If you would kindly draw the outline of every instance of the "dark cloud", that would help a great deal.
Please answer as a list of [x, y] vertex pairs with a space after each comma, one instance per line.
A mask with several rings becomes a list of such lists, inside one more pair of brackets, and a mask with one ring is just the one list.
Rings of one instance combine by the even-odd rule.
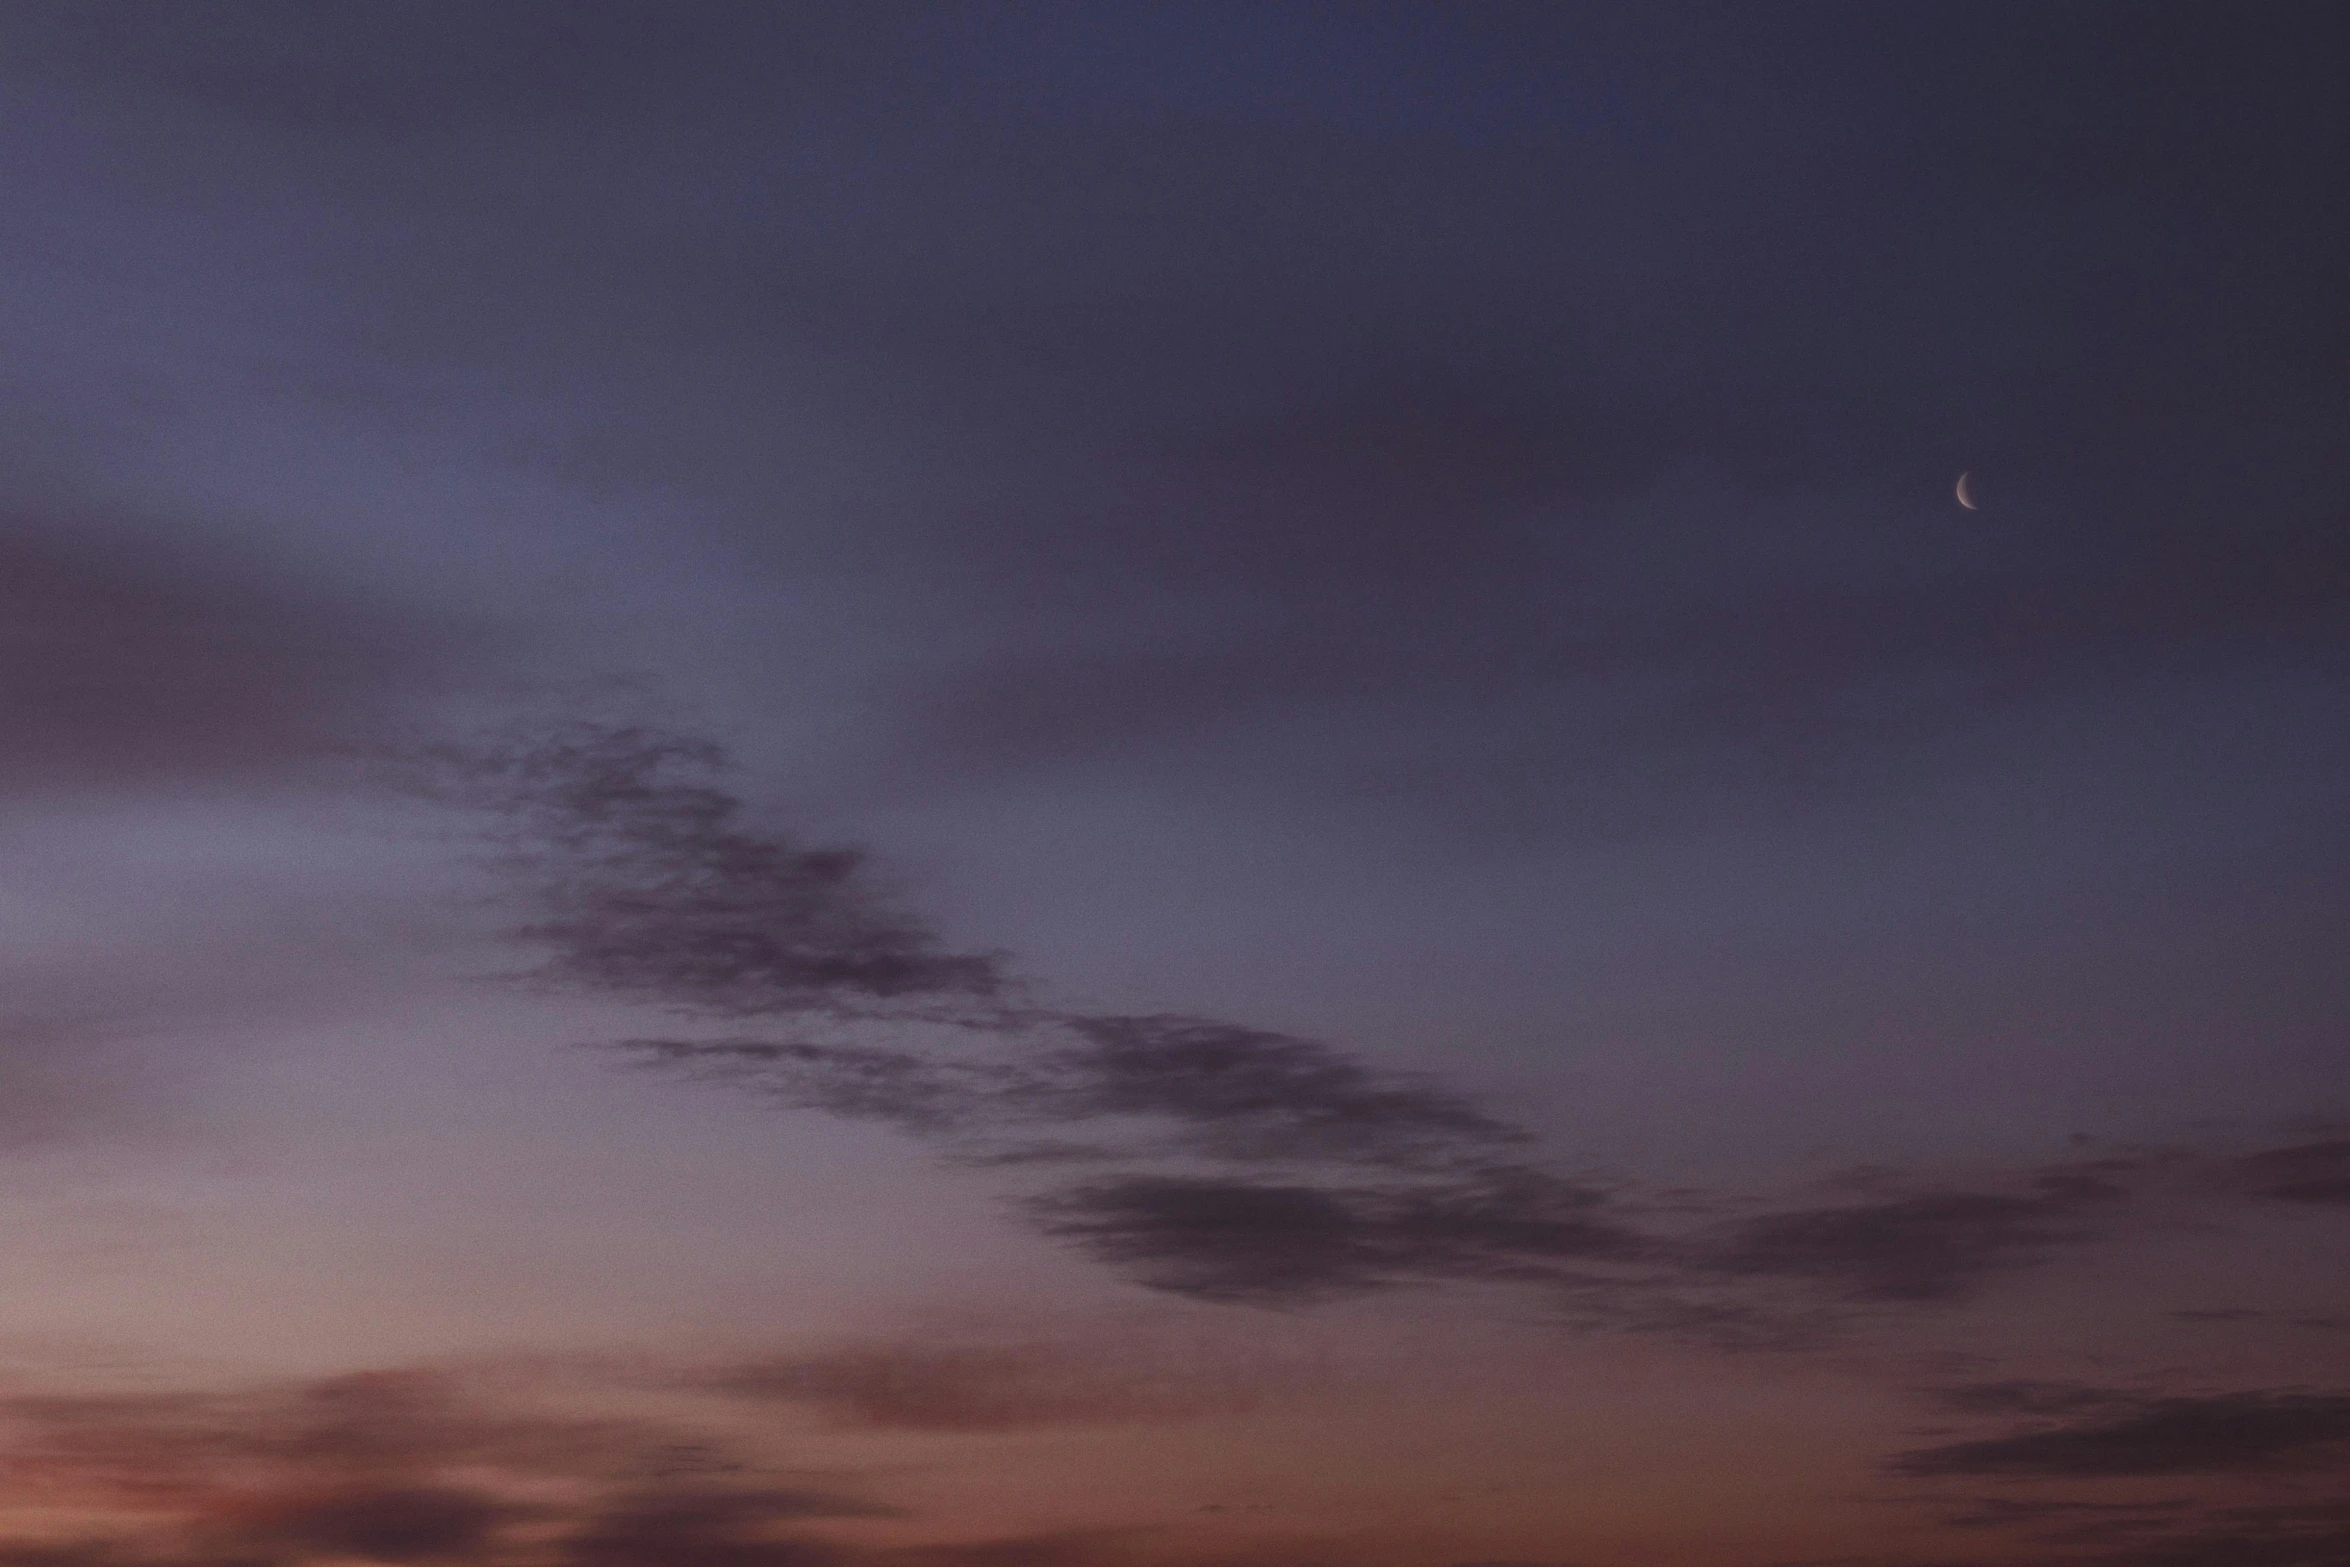
[[2018, 1543], [1994, 1558], [2003, 1567], [2241, 1567], [2333, 1567], [2350, 1558], [2350, 1502], [2231, 1502], [2204, 1497], [2176, 1496], [2143, 1501], [2037, 1497], [1972, 1498], [1962, 1511], [1940, 1518], [1941, 1526], [1971, 1532], [1998, 1532], [2014, 1536]]
[[1936, 1391], [1936, 1401], [1949, 1409], [1965, 1413], [2052, 1416], [2072, 1415], [2129, 1406], [2134, 1395], [2114, 1390], [2070, 1383], [2023, 1379], [1957, 1385]]
[[982, 1152], [996, 1139], [1042, 1130], [1140, 1131], [1152, 1147], [1234, 1162], [1316, 1163], [1442, 1169], [1530, 1140], [1422, 1076], [1378, 1072], [1328, 1045], [1200, 1017], [1059, 1014], [1033, 1008], [1001, 1020], [1010, 1048], [989, 1054], [968, 1038], [955, 1054], [809, 1042], [636, 1040], [616, 1048], [646, 1062], [738, 1081], [795, 1106], [875, 1120]]
[[1045, 1051], [1037, 1058], [1038, 1083], [1023, 1096], [1057, 1120], [1142, 1117], [1174, 1121], [1201, 1152], [1227, 1159], [1321, 1160], [1402, 1166], [1456, 1162], [1466, 1155], [1531, 1140], [1527, 1133], [1494, 1119], [1422, 1077], [1381, 1074], [1326, 1045], [1207, 1019], [1068, 1015], [1059, 1020], [1081, 1043]]
[[1033, 1199], [1028, 1205], [1045, 1229], [1160, 1289], [1200, 1299], [1273, 1303], [1304, 1301], [1431, 1279], [1542, 1280], [1570, 1262], [1636, 1260], [1650, 1243], [1602, 1213], [1606, 1198], [1596, 1191], [1531, 1170], [1499, 1169], [1450, 1181], [1380, 1188], [1140, 1175], [1092, 1183]]
[[1423, 1077], [1382, 1072], [1320, 1043], [1199, 1017], [1102, 1015], [1003, 1004], [1012, 987], [1000, 959], [944, 952], [924, 925], [883, 901], [854, 852], [812, 848], [742, 825], [742, 804], [712, 781], [724, 758], [714, 746], [644, 729], [575, 724], [543, 739], [444, 755], [458, 798], [499, 809], [507, 867], [535, 910], [516, 938], [553, 952], [534, 976], [544, 982], [711, 1014], [940, 1024], [946, 1043], [932, 1050], [803, 1039], [632, 1040], [616, 1048], [640, 1063], [738, 1082], [794, 1107], [891, 1124], [971, 1159], [1034, 1164], [1037, 1133], [1093, 1140], [1051, 1149], [1098, 1163], [1178, 1156], [1228, 1166], [1288, 1166], [1388, 1173], [1380, 1186], [1131, 1175], [1041, 1195], [1024, 1207], [1047, 1230], [1174, 1292], [1224, 1299], [1310, 1298], [1418, 1278], [1532, 1277], [1564, 1257], [1625, 1257], [1639, 1249], [1629, 1230], [1599, 1214], [1603, 1194], [1496, 1158], [1529, 1138]]
[[1131, 1550], [1132, 1531], [1095, 1531], [1040, 1534], [962, 1544], [917, 1547], [889, 1554], [890, 1567], [1106, 1567], [1110, 1564], [1164, 1559]]
[[2191, 1524], [2163, 1536], [2120, 1546], [2088, 1557], [2094, 1567], [2337, 1567], [2350, 1560], [2350, 1502], [2293, 1505], [2215, 1506], [2201, 1510]]
[[1854, 1301], [1921, 1303], [1954, 1300], [1969, 1294], [1991, 1275], [2040, 1263], [2057, 1248], [2094, 1238], [2085, 1216], [2124, 1197], [2123, 1188], [2072, 1173], [2041, 1176], [2032, 1195], [1948, 1190], [1909, 1194], [1878, 1202], [1781, 1212], [1746, 1220], [1731, 1229], [1706, 1259], [1706, 1265], [1730, 1274], [1812, 1280]]
[[[2256, 1473], [2323, 1465], [2350, 1441], [2350, 1396], [2325, 1393], [2255, 1391], [2207, 1396], [2146, 1397], [2089, 1391], [2078, 1394], [2093, 1412], [2085, 1419], [2005, 1436], [1922, 1449], [1899, 1455], [1889, 1466], [1893, 1473], [1917, 1477], [1970, 1475], [2028, 1478], [2071, 1478]], [[2063, 1390], [2027, 1394], [2023, 1409], [2070, 1412]]]
[[2255, 1197], [2300, 1204], [2350, 1204], [2350, 1141], [2328, 1141], [2268, 1151], [2238, 1159], [2228, 1172]]
[[238, 1547], [277, 1546], [293, 1554], [358, 1558], [366, 1561], [404, 1563], [479, 1558], [504, 1520], [528, 1511], [482, 1493], [445, 1487], [351, 1489], [314, 1496], [278, 1497], [229, 1524], [214, 1523], [215, 1533], [232, 1535]]
[[776, 1532], [818, 1519], [887, 1516], [890, 1510], [829, 1495], [791, 1491], [739, 1489], [701, 1492], [673, 1490], [617, 1500], [560, 1543], [556, 1560], [577, 1567], [832, 1567], [858, 1557], [827, 1541]]
[[501, 746], [439, 752], [429, 784], [497, 810], [509, 826], [507, 868], [531, 902], [535, 916], [514, 934], [550, 952], [540, 975], [545, 981], [684, 1010], [740, 1016], [968, 1007], [994, 998], [1005, 984], [995, 957], [947, 952], [923, 924], [893, 907], [856, 850], [808, 846], [745, 826], [741, 801], [710, 783], [724, 758], [713, 745], [657, 730], [578, 723]]

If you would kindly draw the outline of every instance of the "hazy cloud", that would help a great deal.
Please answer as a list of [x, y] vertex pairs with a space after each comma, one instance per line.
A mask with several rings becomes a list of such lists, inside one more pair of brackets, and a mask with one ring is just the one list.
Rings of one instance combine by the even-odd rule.
[[1732, 1228], [1706, 1261], [1724, 1273], [1813, 1280], [1855, 1301], [1928, 1302], [1958, 1299], [1995, 1273], [2038, 1264], [2056, 1248], [2094, 1238], [2082, 1221], [2087, 1212], [2112, 1205], [2126, 1193], [2102, 1181], [2044, 1175], [2037, 1193], [2028, 1196], [1966, 1191], [1928, 1191], [1872, 1203], [1798, 1210], [1755, 1217]]
[[1889, 1466], [1894, 1473], [1912, 1476], [1966, 1475], [2067, 1478], [2259, 1472], [2297, 1468], [2316, 1463], [2350, 1440], [2350, 1394], [2253, 1391], [2206, 1396], [2148, 1397], [2081, 1389], [2082, 1405], [2067, 1404], [2062, 1389], [2027, 1396], [2022, 1409], [2061, 1413], [2080, 1406], [2095, 1411], [2086, 1419], [2000, 1437], [1916, 1450], [1898, 1456]]
[[1127, 1345], [1091, 1350], [1057, 1341], [1031, 1344], [897, 1343], [852, 1344], [740, 1363], [696, 1379], [694, 1385], [750, 1401], [796, 1405], [818, 1410], [845, 1424], [885, 1429], [947, 1432], [1008, 1430], [1060, 1425], [1170, 1420], [1243, 1411], [1259, 1404], [1269, 1385], [1267, 1368], [1252, 1365], [1245, 1373], [1201, 1355], [1172, 1355]]
[[1441, 1169], [1527, 1142], [1529, 1134], [1489, 1117], [1421, 1075], [1381, 1073], [1321, 1043], [1196, 1017], [1088, 1015], [1034, 1009], [1006, 1016], [994, 1031], [1000, 1049], [974, 1035], [953, 1042], [957, 1050], [928, 1053], [863, 1045], [751, 1040], [632, 1040], [615, 1047], [638, 1059], [744, 1083], [791, 1105], [886, 1123], [981, 1154], [1005, 1137], [1044, 1132], [1121, 1130], [1128, 1150], [1141, 1146], [1234, 1162], [1311, 1163]]
[[[882, 1504], [829, 1489], [776, 1484], [673, 1424], [568, 1412], [540, 1399], [542, 1379], [415, 1368], [354, 1374], [308, 1382], [167, 1394], [64, 1394], [8, 1399], [0, 1448], [16, 1499], [137, 1520], [97, 1542], [10, 1542], [0, 1554], [13, 1567], [40, 1561], [290, 1564], [334, 1560], [404, 1563], [754, 1563], [783, 1546], [777, 1534], [817, 1520], [892, 1516]], [[703, 1462], [680, 1467], [683, 1449]]]
[[276, 1548], [297, 1556], [354, 1557], [369, 1561], [402, 1563], [473, 1559], [485, 1550], [502, 1521], [529, 1511], [481, 1493], [446, 1486], [361, 1489], [273, 1498], [229, 1524], [215, 1523], [209, 1532], [233, 1537], [233, 1548]]
[[0, 764], [0, 788], [137, 787], [199, 775], [268, 772], [377, 739], [373, 728], [444, 673], [462, 638], [451, 624], [434, 616], [407, 616], [351, 596], [273, 586], [233, 564], [35, 528], [12, 519], [0, 525], [0, 722], [10, 740]]
[[449, 798], [494, 810], [500, 861], [529, 912], [514, 937], [550, 955], [533, 973], [539, 982], [777, 1030], [748, 1036], [634, 1038], [606, 1047], [645, 1067], [724, 1081], [799, 1109], [889, 1125], [1020, 1186], [1016, 1209], [1045, 1232], [1153, 1288], [1203, 1299], [1281, 1304], [1441, 1280], [1515, 1281], [1556, 1288], [1570, 1320], [1729, 1342], [1813, 1340], [1839, 1313], [1944, 1306], [2101, 1237], [2137, 1210], [2218, 1192], [2261, 1199], [2331, 1203], [2342, 1146], [2322, 1143], [2232, 1158], [2171, 1152], [2048, 1166], [1977, 1184], [1935, 1185], [1878, 1173], [1834, 1199], [1707, 1222], [1729, 1194], [1643, 1212], [1611, 1186], [1558, 1176], [1521, 1157], [1532, 1138], [1426, 1075], [1388, 1072], [1326, 1044], [1196, 1015], [1121, 1016], [1052, 1008], [997, 954], [954, 953], [889, 895], [861, 856], [756, 827], [720, 781], [726, 758], [714, 744], [650, 728], [578, 722], [499, 745], [442, 752]]
[[2168, 1532], [2090, 1555], [2092, 1567], [2336, 1567], [2350, 1560], [2350, 1503], [2329, 1503], [2207, 1507]]
[[818, 1493], [756, 1489], [717, 1491], [668, 1490], [616, 1499], [557, 1546], [556, 1560], [579, 1567], [828, 1567], [857, 1557], [830, 1542], [776, 1532], [815, 1519], [888, 1516], [891, 1510]]
[[[640, 1367], [610, 1387], [524, 1367], [482, 1367], [478, 1374], [415, 1367], [299, 1382], [163, 1394], [19, 1396], [0, 1407], [0, 1465], [9, 1475], [12, 1535], [0, 1539], [0, 1567], [301, 1567], [346, 1562], [493, 1567], [1207, 1567], [1293, 1567], [1299, 1557], [1220, 1533], [1210, 1546], [1163, 1528], [961, 1538], [932, 1529], [928, 1544], [879, 1544], [853, 1527], [871, 1521], [925, 1522], [831, 1474], [813, 1482], [700, 1432], [674, 1406], [662, 1421], [582, 1414], [580, 1394], [643, 1386]], [[1102, 1414], [1099, 1398], [1051, 1370], [1041, 1352], [1005, 1355], [904, 1346], [777, 1359], [728, 1377], [661, 1381], [673, 1393], [694, 1388], [729, 1402], [773, 1397], [833, 1405], [860, 1423], [899, 1430], [986, 1431]], [[707, 1410], [740, 1431], [741, 1406]], [[1114, 1394], [1132, 1412], [1132, 1382]], [[58, 1521], [79, 1532], [43, 1534]]]
[[427, 784], [498, 812], [507, 825], [505, 865], [533, 910], [515, 936], [550, 953], [540, 973], [545, 981], [683, 1010], [738, 1016], [851, 1013], [969, 1005], [993, 999], [1005, 984], [995, 957], [946, 952], [924, 924], [894, 907], [853, 849], [810, 846], [742, 824], [742, 802], [710, 782], [725, 760], [714, 745], [661, 731], [579, 723], [501, 745], [438, 752]]
[[2263, 1152], [2236, 1160], [2228, 1171], [2252, 1196], [2293, 1203], [2318, 1204], [2350, 1204], [2350, 1141], [2328, 1141]]
[[1542, 1280], [1570, 1261], [1631, 1261], [1649, 1249], [1646, 1239], [1604, 1216], [1605, 1195], [1535, 1170], [1494, 1169], [1448, 1182], [1379, 1187], [1282, 1184], [1236, 1179], [1135, 1176], [1112, 1179], [1038, 1197], [1027, 1205], [1047, 1231], [1165, 1291], [1204, 1299], [1280, 1303], [1380, 1289], [1397, 1283], [1438, 1279]]

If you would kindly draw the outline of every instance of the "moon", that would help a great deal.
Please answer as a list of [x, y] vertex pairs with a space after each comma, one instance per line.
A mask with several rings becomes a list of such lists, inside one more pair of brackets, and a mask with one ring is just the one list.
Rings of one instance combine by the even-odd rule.
[[1963, 507], [1971, 511], [1979, 510], [1972, 496], [1969, 486], [1970, 472], [1962, 472], [1956, 481], [1955, 490], [1956, 498]]

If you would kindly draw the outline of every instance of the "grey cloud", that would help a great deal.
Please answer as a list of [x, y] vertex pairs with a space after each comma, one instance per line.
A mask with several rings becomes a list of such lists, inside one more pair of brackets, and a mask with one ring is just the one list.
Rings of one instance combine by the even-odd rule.
[[[38, 1476], [48, 1498], [113, 1522], [109, 1534], [84, 1542], [0, 1541], [0, 1560], [17, 1567], [38, 1563], [120, 1563], [124, 1567], [289, 1567], [309, 1562], [460, 1563], [703, 1564], [713, 1567], [836, 1559], [822, 1541], [797, 1542], [790, 1533], [828, 1520], [896, 1516], [886, 1505], [836, 1490], [763, 1483], [678, 1425], [533, 1406], [531, 1380], [409, 1367], [301, 1382], [149, 1395], [68, 1394], [10, 1398], [0, 1455], [17, 1476]], [[681, 1450], [701, 1460], [681, 1469]]]
[[527, 1511], [483, 1493], [447, 1487], [380, 1487], [329, 1492], [281, 1500], [235, 1523], [235, 1547], [278, 1547], [300, 1554], [396, 1563], [476, 1559], [488, 1546], [502, 1522]]
[[991, 1001], [1005, 988], [997, 958], [946, 951], [924, 924], [894, 908], [854, 849], [809, 846], [743, 825], [741, 802], [708, 781], [724, 760], [716, 747], [670, 733], [581, 723], [500, 746], [440, 752], [427, 782], [499, 812], [510, 827], [506, 865], [534, 911], [514, 934], [550, 953], [540, 974], [545, 981], [691, 1011], [740, 1016], [964, 1007]]
[[2093, 1396], [2090, 1417], [2054, 1427], [1902, 1453], [1888, 1466], [1893, 1473], [1917, 1477], [1969, 1475], [2029, 1478], [2074, 1478], [2271, 1472], [2319, 1464], [2350, 1440], [2350, 1396], [2326, 1393], [2253, 1391], [2207, 1396], [2146, 1397], [2116, 1393]]
[[1728, 1274], [1813, 1280], [1854, 1301], [1922, 1303], [1960, 1299], [1996, 1273], [2035, 1265], [2060, 1247], [2092, 1239], [2096, 1231], [2083, 1223], [2087, 1215], [2120, 1199], [2124, 1191], [2101, 1180], [2043, 1175], [2036, 1195], [1950, 1190], [1902, 1195], [1887, 1201], [1782, 1212], [1749, 1219], [1732, 1228], [1708, 1254], [1704, 1265]]
[[456, 800], [496, 810], [502, 862], [531, 910], [515, 937], [552, 955], [533, 973], [543, 983], [725, 1017], [786, 1016], [805, 1026], [931, 1025], [946, 1042], [929, 1050], [823, 1038], [637, 1039], [613, 1047], [638, 1063], [733, 1081], [794, 1107], [890, 1124], [970, 1160], [1035, 1164], [1032, 1134], [1077, 1134], [1093, 1146], [1047, 1150], [1111, 1165], [1175, 1156], [1226, 1167], [1300, 1167], [1385, 1176], [1377, 1185], [1120, 1175], [1029, 1198], [1023, 1209], [1049, 1232], [1176, 1292], [1230, 1299], [1302, 1298], [1382, 1286], [1401, 1278], [1533, 1276], [1562, 1257], [1623, 1256], [1637, 1249], [1629, 1231], [1601, 1214], [1603, 1194], [1497, 1158], [1530, 1139], [1423, 1077], [1384, 1073], [1320, 1043], [1199, 1017], [1103, 1015], [1008, 1004], [1015, 988], [999, 958], [946, 952], [920, 922], [882, 899], [856, 853], [812, 847], [743, 824], [741, 803], [714, 783], [723, 755], [707, 744], [647, 729], [579, 724], [503, 746], [441, 753], [443, 786]]
[[2230, 1503], [2206, 1497], [2174, 1496], [2144, 1501], [2119, 1501], [2056, 1497], [1980, 1497], [1938, 1520], [1943, 1527], [1974, 1532], [1999, 1532], [2017, 1536], [2018, 1543], [1995, 1558], [2001, 1567], [2280, 1567], [2333, 1567], [2350, 1558], [2350, 1504], [2335, 1502]]
[[756, 1403], [796, 1404], [822, 1411], [847, 1424], [884, 1429], [943, 1432], [1012, 1430], [1055, 1426], [1181, 1419], [1250, 1409], [1265, 1391], [1262, 1380], [1247, 1382], [1190, 1359], [1076, 1348], [1058, 1341], [1047, 1344], [878, 1343], [854, 1344], [736, 1364], [697, 1379], [695, 1385]]
[[2322, 1504], [2215, 1507], [2203, 1511], [2190, 1526], [2177, 1529], [2166, 1536], [2130, 1544], [2091, 1556], [2092, 1567], [2337, 1567], [2350, 1560], [2350, 1504]]
[[2018, 1379], [1958, 1385], [1937, 1390], [1936, 1401], [1948, 1409], [1966, 1413], [2053, 1416], [2078, 1414], [2129, 1406], [2134, 1395], [2116, 1390], [2069, 1383]]
[[2329, 1141], [2267, 1151], [2241, 1158], [2226, 1172], [2255, 1197], [2300, 1204], [2350, 1204], [2350, 1141]]
[[794, 1106], [894, 1124], [904, 1130], [985, 1151], [991, 1139], [1031, 1129], [1098, 1129], [1125, 1124], [1158, 1130], [1153, 1146], [1241, 1162], [1330, 1163], [1442, 1169], [1529, 1141], [1527, 1133], [1497, 1121], [1422, 1077], [1378, 1073], [1327, 1045], [1204, 1018], [1053, 1013], [1038, 1009], [1004, 1019], [1013, 1047], [998, 1055], [929, 1053], [857, 1045], [747, 1040], [633, 1040], [614, 1047], [646, 1062], [731, 1078]]
[[814, 1110], [856, 1120], [877, 1121], [921, 1137], [956, 1138], [986, 1126], [1016, 1075], [1001, 1063], [948, 1059], [904, 1050], [857, 1045], [734, 1039], [720, 1040], [631, 1039], [610, 1047], [641, 1067], [679, 1070], [687, 1075], [744, 1085], [790, 1108]]
[[1289, 1184], [1247, 1180], [1136, 1175], [1087, 1184], [1033, 1199], [1027, 1205], [1045, 1229], [1162, 1290], [1199, 1299], [1262, 1303], [1302, 1302], [1432, 1279], [1540, 1280], [1556, 1276], [1563, 1263], [1638, 1259], [1648, 1247], [1643, 1238], [1605, 1217], [1600, 1193], [1529, 1170], [1499, 1170], [1448, 1182], [1384, 1188]]
[[1530, 1140], [1527, 1133], [1494, 1119], [1424, 1078], [1377, 1074], [1354, 1059], [1318, 1043], [1200, 1018], [1066, 1015], [1060, 1022], [1082, 1042], [1042, 1053], [1036, 1101], [1056, 1118], [1158, 1117], [1177, 1122], [1207, 1154], [1236, 1159], [1324, 1159], [1370, 1164], [1436, 1164]]
[[953, 952], [890, 895], [862, 856], [756, 827], [721, 780], [726, 759], [713, 744], [650, 728], [578, 722], [499, 745], [443, 752], [449, 798], [494, 811], [497, 852], [526, 912], [514, 935], [547, 955], [537, 981], [723, 1021], [766, 1020], [773, 1032], [719, 1037], [640, 1037], [604, 1047], [641, 1067], [727, 1081], [796, 1109], [882, 1123], [928, 1142], [949, 1158], [1029, 1183], [1016, 1209], [1047, 1233], [1155, 1288], [1211, 1300], [1297, 1302], [1421, 1281], [1507, 1279], [1553, 1287], [1573, 1320], [1732, 1342], [1803, 1342], [1838, 1313], [1947, 1306], [2101, 1237], [2138, 1208], [2214, 1189], [2262, 1199], [2329, 1201], [2340, 1148], [2322, 1143], [2235, 1158], [2154, 1153], [2018, 1171], [2005, 1183], [1936, 1187], [1878, 1177], [1856, 1198], [1763, 1210], [1721, 1224], [1639, 1213], [1611, 1188], [1552, 1175], [1523, 1160], [1530, 1136], [1425, 1076], [1382, 1071], [1334, 1046], [1206, 1017], [1096, 1014], [1046, 1005], [1001, 955]]

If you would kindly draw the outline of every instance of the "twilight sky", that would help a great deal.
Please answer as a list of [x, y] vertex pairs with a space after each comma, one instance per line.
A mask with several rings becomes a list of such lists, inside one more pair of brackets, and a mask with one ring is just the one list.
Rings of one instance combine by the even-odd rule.
[[849, 3], [25, 0], [0, 11], [0, 1567], [2345, 1567], [2350, 1555], [2350, 148], [2350, 17], [2331, 4]]

